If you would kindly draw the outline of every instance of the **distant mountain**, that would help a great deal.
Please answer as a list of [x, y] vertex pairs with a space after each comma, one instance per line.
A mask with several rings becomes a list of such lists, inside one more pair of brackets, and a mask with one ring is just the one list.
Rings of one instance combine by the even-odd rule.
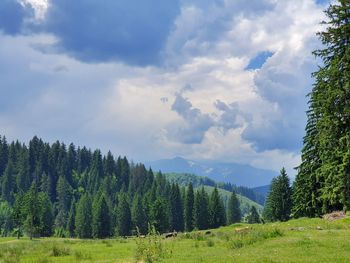
[[233, 190], [238, 194], [257, 203], [262, 206], [265, 204], [265, 200], [266, 196], [257, 192], [250, 188], [243, 186], [237, 186], [234, 184], [229, 183], [217, 182], [207, 177], [198, 176], [193, 174], [183, 173], [163, 173], [168, 181], [172, 183], [176, 183], [182, 186], [186, 186], [187, 187], [189, 183], [192, 183], [193, 187], [196, 188], [203, 186], [213, 187], [217, 186], [219, 189], [224, 190], [231, 193]]
[[234, 163], [229, 163], [209, 161], [197, 161], [189, 160], [179, 157], [171, 159], [163, 159], [155, 161], [145, 162], [146, 167], [150, 167], [155, 171], [161, 170], [164, 173], [186, 173], [195, 174], [201, 176], [205, 176], [219, 182], [228, 182], [239, 185], [250, 187], [256, 187], [270, 184], [272, 178], [279, 174], [275, 171], [256, 168], [249, 165], [246, 165]]
[[268, 194], [270, 190], [270, 185], [263, 185], [265, 186], [261, 186], [253, 188], [251, 189], [260, 194], [261, 194], [266, 197]]

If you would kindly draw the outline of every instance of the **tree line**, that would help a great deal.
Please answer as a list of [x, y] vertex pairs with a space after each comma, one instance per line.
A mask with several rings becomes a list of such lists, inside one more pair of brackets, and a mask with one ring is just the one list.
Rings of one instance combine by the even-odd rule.
[[5, 137], [0, 137], [0, 229], [2, 235], [15, 235], [21, 236], [24, 232], [31, 237], [40, 236], [52, 236], [88, 238], [104, 238], [114, 236], [129, 236], [137, 233], [146, 234], [149, 226], [153, 226], [161, 233], [172, 231], [190, 231], [194, 229], [208, 229], [241, 221], [241, 213], [239, 209], [239, 202], [234, 191], [231, 196], [226, 208], [216, 187], [209, 195], [203, 187], [195, 190], [191, 183], [186, 187], [182, 187], [175, 183], [168, 182], [161, 172], [153, 173], [152, 169], [146, 169], [144, 165], [131, 163], [124, 157], [114, 157], [110, 151], [104, 157], [99, 150], [92, 151], [86, 147], [76, 148], [73, 143], [67, 147], [64, 143], [56, 142], [52, 144], [45, 143], [36, 136], [30, 141], [28, 146], [17, 141], [8, 143]]

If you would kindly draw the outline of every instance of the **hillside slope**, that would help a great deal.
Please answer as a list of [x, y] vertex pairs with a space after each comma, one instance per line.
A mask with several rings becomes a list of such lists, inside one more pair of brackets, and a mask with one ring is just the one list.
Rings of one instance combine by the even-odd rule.
[[209, 178], [219, 182], [228, 182], [239, 185], [250, 187], [256, 187], [269, 184], [271, 181], [278, 173], [274, 171], [256, 168], [249, 165], [209, 161], [197, 161], [184, 159], [184, 158], [177, 157], [172, 159], [165, 159], [148, 162], [144, 162], [147, 167], [151, 167], [155, 171], [160, 170], [165, 173], [189, 173], [209, 177]]
[[[262, 213], [263, 207], [257, 203], [239, 194], [237, 194], [238, 199], [240, 202], [240, 208], [242, 215], [242, 216], [246, 215], [251, 207], [251, 206], [255, 206], [260, 214]], [[223, 199], [225, 206], [227, 206], [228, 201], [231, 195], [231, 192], [222, 189], [218, 189], [220, 195]], [[214, 189], [214, 187], [210, 186], [204, 186], [204, 189], [210, 194]]]

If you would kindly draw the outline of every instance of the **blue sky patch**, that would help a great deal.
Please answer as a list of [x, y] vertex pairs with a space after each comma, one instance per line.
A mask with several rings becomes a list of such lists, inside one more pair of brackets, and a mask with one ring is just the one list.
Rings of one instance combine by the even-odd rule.
[[273, 53], [269, 51], [264, 51], [259, 53], [257, 53], [259, 54], [252, 59], [251, 59], [248, 65], [245, 69], [247, 70], [251, 70], [260, 69], [266, 61], [267, 59], [271, 57], [274, 53]]

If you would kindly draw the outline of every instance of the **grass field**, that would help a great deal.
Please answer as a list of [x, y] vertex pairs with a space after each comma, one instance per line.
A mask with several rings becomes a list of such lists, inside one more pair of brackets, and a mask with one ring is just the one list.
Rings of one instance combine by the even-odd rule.
[[181, 234], [174, 238], [166, 239], [159, 237], [140, 239], [133, 238], [125, 239], [91, 240], [43, 238], [31, 241], [27, 239], [4, 238], [0, 239], [0, 262], [145, 262], [158, 259], [162, 262], [316, 262], [350, 262], [350, 218], [345, 218], [332, 222], [321, 219], [302, 219], [294, 220], [284, 223], [277, 223], [261, 225], [252, 225], [238, 224], [213, 230], [206, 234], [205, 231]]

